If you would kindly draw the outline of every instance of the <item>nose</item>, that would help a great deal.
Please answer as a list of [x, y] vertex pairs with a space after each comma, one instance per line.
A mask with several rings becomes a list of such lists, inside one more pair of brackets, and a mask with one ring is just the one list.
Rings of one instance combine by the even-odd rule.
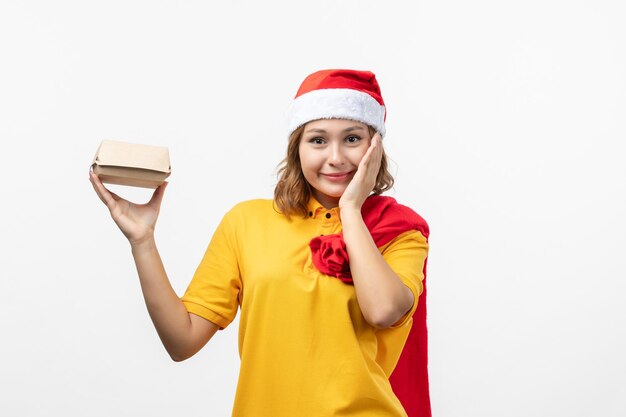
[[340, 144], [334, 142], [329, 148], [328, 163], [332, 166], [340, 166], [344, 164], [346, 160], [343, 150]]

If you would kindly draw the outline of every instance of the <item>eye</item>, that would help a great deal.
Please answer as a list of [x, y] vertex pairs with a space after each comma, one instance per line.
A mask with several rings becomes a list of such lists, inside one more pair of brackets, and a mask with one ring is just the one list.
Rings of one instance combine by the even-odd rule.
[[309, 139], [308, 142], [317, 145], [321, 145], [325, 143], [324, 139], [320, 137], [316, 137]]
[[347, 137], [346, 136], [345, 141], [351, 144], [359, 143], [358, 142], [362, 139], [358, 136], [354, 135], [351, 135]]

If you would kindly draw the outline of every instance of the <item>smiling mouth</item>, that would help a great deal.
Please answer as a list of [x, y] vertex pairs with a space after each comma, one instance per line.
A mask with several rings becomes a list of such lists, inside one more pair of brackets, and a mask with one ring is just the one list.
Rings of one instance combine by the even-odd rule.
[[338, 181], [343, 180], [349, 177], [352, 173], [352, 171], [348, 172], [340, 173], [336, 173], [320, 174], [323, 176], [332, 181]]

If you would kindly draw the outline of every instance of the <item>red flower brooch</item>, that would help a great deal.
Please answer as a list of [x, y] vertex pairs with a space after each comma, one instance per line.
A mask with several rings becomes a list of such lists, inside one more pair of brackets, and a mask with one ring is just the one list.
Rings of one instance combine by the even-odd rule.
[[327, 275], [334, 276], [346, 283], [352, 283], [348, 254], [346, 248], [345, 242], [340, 234], [332, 234], [330, 235], [319, 236], [312, 239], [309, 244], [312, 254], [312, 262], [319, 271]]
[[[399, 204], [392, 197], [380, 196], [369, 196], [362, 206], [362, 213], [364, 221], [377, 247], [383, 246], [400, 234], [409, 230], [419, 230], [427, 239], [429, 234], [428, 225], [419, 215], [409, 208]], [[312, 262], [319, 271], [327, 275], [336, 277], [345, 283], [352, 284], [352, 280], [347, 249], [341, 233], [314, 237], [309, 244], [312, 255]]]

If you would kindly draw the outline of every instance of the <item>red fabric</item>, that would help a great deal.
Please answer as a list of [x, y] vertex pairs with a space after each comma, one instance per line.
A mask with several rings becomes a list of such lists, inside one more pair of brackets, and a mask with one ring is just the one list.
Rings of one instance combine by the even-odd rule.
[[369, 71], [364, 71], [344, 69], [330, 69], [318, 71], [306, 77], [296, 94], [295, 98], [307, 93], [315, 90], [339, 88], [360, 91], [369, 95], [377, 101], [383, 107], [384, 103], [379, 85], [375, 77], [375, 74]]
[[[397, 365], [390, 377], [391, 386], [402, 404], [409, 417], [431, 417], [428, 374], [426, 306], [426, 260], [423, 269], [424, 276], [423, 291], [419, 298], [417, 309], [413, 316], [413, 324]], [[419, 230], [427, 240], [429, 236], [429, 227], [425, 220], [411, 209], [398, 203], [393, 198], [384, 196], [370, 196], [363, 205], [362, 210], [363, 219], [377, 247], [381, 247], [402, 233], [411, 230]], [[341, 234], [314, 237], [310, 243], [313, 263], [321, 272], [338, 278], [348, 284], [352, 284], [348, 256], [345, 243]]]
[[344, 240], [340, 234], [332, 234], [317, 237], [311, 240], [309, 244], [312, 252], [312, 260], [314, 265], [322, 272], [328, 275], [337, 277], [344, 282], [352, 284], [353, 283], [349, 266], [349, 260]]

